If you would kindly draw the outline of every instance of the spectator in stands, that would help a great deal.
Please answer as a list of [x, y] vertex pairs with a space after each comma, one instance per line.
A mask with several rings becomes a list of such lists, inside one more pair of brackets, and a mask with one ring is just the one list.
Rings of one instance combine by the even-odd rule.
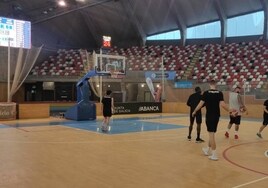
[[240, 94], [241, 89], [238, 85], [233, 91], [229, 93], [229, 105], [230, 109], [232, 109], [236, 114], [235, 116], [231, 116], [230, 114], [230, 120], [225, 133], [225, 137], [228, 138], [229, 138], [229, 132], [233, 124], [235, 124], [235, 131], [234, 138], [237, 139], [239, 138], [238, 135], [239, 126], [241, 121], [241, 117], [242, 113], [246, 112], [247, 114], [247, 109], [243, 102], [242, 98]]
[[[208, 147], [202, 149], [205, 155], [208, 156], [209, 154], [209, 159], [214, 160], [218, 160], [218, 158], [216, 152], [216, 148], [215, 133], [216, 133], [219, 120], [220, 116], [220, 106], [224, 108], [226, 111], [230, 111], [228, 107], [224, 101], [223, 94], [222, 92], [216, 89], [216, 82], [215, 80], [211, 80], [209, 84], [210, 88], [210, 89], [204, 92], [202, 96], [202, 98], [198, 105], [195, 109], [192, 114], [192, 116], [195, 116], [196, 114], [202, 107], [205, 103], [206, 111], [206, 124], [209, 135]], [[210, 154], [211, 151], [211, 156]]]
[[192, 116], [192, 114], [195, 109], [199, 103], [202, 97], [201, 90], [201, 88], [199, 87], [195, 87], [195, 93], [191, 94], [188, 99], [187, 102], [187, 106], [191, 107], [190, 108], [190, 123], [188, 137], [187, 137], [190, 142], [191, 138], [191, 135], [193, 127], [194, 121], [195, 120], [196, 120], [197, 128], [196, 127], [197, 132], [196, 143], [204, 142], [204, 140], [200, 138], [201, 127], [202, 119], [202, 114], [201, 109], [197, 111], [195, 116]]
[[261, 133], [266, 126], [267, 126], [268, 122], [268, 100], [265, 100], [263, 107], [264, 112], [263, 113], [263, 122], [261, 127], [260, 128], [258, 133], [257, 134], [258, 137], [261, 138], [262, 138], [262, 137]]
[[113, 113], [114, 105], [114, 100], [111, 96], [112, 92], [111, 90], [107, 90], [106, 93], [107, 94], [103, 97], [101, 103], [102, 101], [102, 108], [104, 119], [102, 125], [102, 131], [108, 131], [109, 123], [110, 123], [110, 119]]

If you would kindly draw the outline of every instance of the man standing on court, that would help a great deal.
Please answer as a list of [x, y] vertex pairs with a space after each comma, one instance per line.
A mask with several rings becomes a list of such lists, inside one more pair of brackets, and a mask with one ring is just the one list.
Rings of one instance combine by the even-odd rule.
[[193, 127], [194, 121], [195, 120], [196, 120], [197, 128], [197, 134], [196, 141], [197, 143], [204, 142], [204, 140], [200, 138], [201, 127], [202, 119], [202, 114], [201, 109], [197, 111], [195, 116], [192, 116], [192, 114], [195, 109], [199, 103], [201, 99], [202, 95], [201, 94], [201, 88], [199, 87], [195, 87], [195, 93], [191, 94], [188, 99], [187, 102], [187, 106], [191, 107], [190, 108], [190, 123], [188, 137], [187, 137], [190, 142], [191, 138], [191, 135]]
[[226, 111], [230, 111], [228, 107], [224, 101], [223, 94], [222, 92], [216, 89], [216, 82], [215, 80], [211, 80], [209, 84], [210, 85], [210, 89], [204, 92], [202, 96], [202, 98], [195, 110], [193, 111], [192, 116], [195, 116], [198, 110], [200, 110], [205, 103], [206, 109], [206, 124], [209, 135], [208, 147], [204, 148], [202, 148], [203, 151], [206, 156], [209, 156], [209, 159], [214, 160], [218, 160], [216, 149], [215, 133], [216, 133], [219, 120], [220, 116], [220, 106], [224, 108]]
[[242, 100], [240, 93], [241, 88], [238, 85], [234, 90], [234, 91], [229, 93], [229, 105], [230, 109], [233, 109], [236, 114], [235, 116], [231, 116], [230, 114], [230, 120], [225, 133], [225, 137], [228, 138], [229, 138], [229, 132], [233, 124], [235, 124], [235, 133], [234, 138], [236, 139], [240, 138], [238, 136], [239, 124], [240, 126], [242, 111], [244, 112], [248, 111], [247, 110]]
[[102, 104], [103, 117], [104, 117], [102, 124], [102, 131], [108, 131], [109, 123], [110, 123], [110, 119], [113, 113], [114, 105], [114, 100], [111, 96], [112, 92], [113, 91], [110, 90], [106, 91], [106, 95], [103, 97], [101, 102]]
[[262, 125], [259, 129], [259, 133], [258, 131], [257, 135], [259, 138], [263, 138], [261, 134], [261, 133], [263, 130], [268, 124], [268, 100], [265, 100], [264, 104], [263, 105], [263, 111], [264, 109], [263, 116], [263, 121]]

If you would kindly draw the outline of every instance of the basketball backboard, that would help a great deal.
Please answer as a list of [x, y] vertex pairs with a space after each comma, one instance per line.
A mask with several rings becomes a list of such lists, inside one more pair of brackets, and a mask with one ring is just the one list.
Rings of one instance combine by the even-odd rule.
[[96, 54], [95, 56], [94, 65], [96, 73], [100, 75], [112, 75], [110, 74], [125, 75], [126, 73], [126, 69], [125, 58], [124, 56], [120, 56], [101, 54]]

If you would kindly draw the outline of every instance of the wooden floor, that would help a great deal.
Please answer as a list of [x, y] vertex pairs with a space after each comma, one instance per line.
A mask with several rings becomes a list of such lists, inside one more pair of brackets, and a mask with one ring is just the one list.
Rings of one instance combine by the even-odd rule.
[[[64, 121], [54, 118], [39, 120], [30, 120], [6, 122], [0, 122], [0, 124], [12, 124], [11, 128], [0, 128], [0, 188], [7, 188], [194, 188], [222, 188], [242, 187], [247, 188], [268, 187], [268, 158], [264, 155], [268, 148], [268, 128], [263, 131], [263, 140], [256, 138], [256, 133], [261, 124], [261, 120], [246, 120], [242, 118], [239, 140], [234, 140], [233, 135], [234, 130], [232, 129], [230, 139], [225, 139], [224, 134], [228, 121], [225, 117], [221, 119], [216, 137], [217, 141], [219, 161], [212, 161], [202, 154], [201, 148], [207, 144], [187, 140], [188, 126], [188, 116], [174, 117], [179, 114], [165, 114], [171, 118], [154, 118], [146, 120], [151, 122], [184, 125], [186, 128], [109, 135], [58, 125], [53, 126], [49, 125], [49, 121]], [[14, 126], [15, 122], [19, 123], [48, 122], [48, 126]], [[207, 132], [203, 123], [202, 128], [202, 138], [207, 140]], [[197, 132], [193, 131], [193, 139]], [[113, 116], [118, 119], [123, 116]]]

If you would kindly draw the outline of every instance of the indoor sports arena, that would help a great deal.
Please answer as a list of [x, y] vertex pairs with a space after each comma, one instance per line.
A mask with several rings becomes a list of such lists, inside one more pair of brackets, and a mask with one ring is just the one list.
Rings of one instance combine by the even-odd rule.
[[268, 179], [268, 80], [268, 0], [71, 0], [1, 0], [0, 6], [0, 188], [166, 188], [244, 188], [267, 187]]

